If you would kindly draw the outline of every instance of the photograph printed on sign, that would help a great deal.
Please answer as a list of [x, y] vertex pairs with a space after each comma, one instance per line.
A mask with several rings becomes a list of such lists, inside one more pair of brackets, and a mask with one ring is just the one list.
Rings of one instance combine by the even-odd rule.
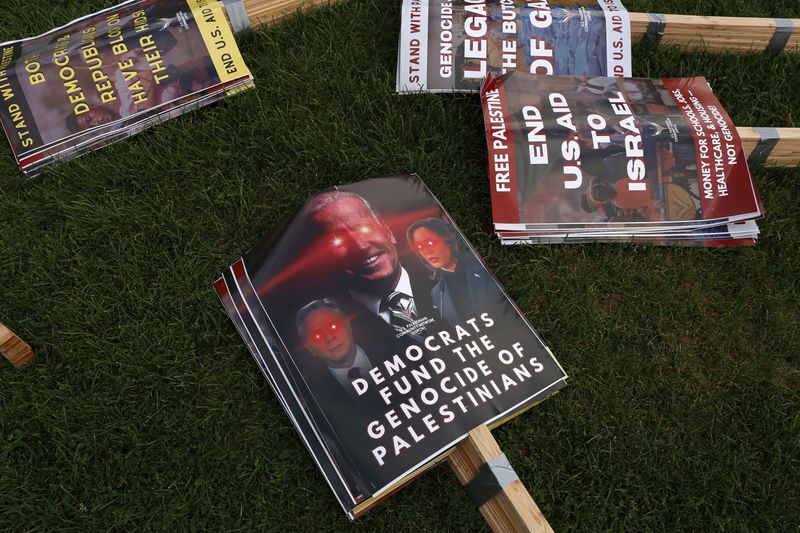
[[17, 59], [8, 65], [14, 69], [13, 76], [22, 93], [14, 96], [31, 112], [38, 139], [34, 142], [11, 143], [18, 152], [25, 153], [58, 140], [108, 124], [122, 124], [125, 118], [156, 107], [180, 105], [179, 98], [215, 85], [220, 81], [208, 54], [197, 54], [206, 47], [194, 24], [185, 0], [162, 1], [156, 2], [142, 2], [111, 11], [46, 37], [22, 41], [7, 48]]
[[703, 78], [674, 79], [555, 77], [534, 76], [518, 72], [487, 81], [482, 95], [490, 160], [494, 224], [508, 224], [500, 229], [514, 230], [513, 223], [581, 226], [689, 226], [716, 220], [722, 223], [758, 216], [760, 205], [735, 128]]
[[551, 3], [546, 1], [498, 0], [405, 0], [402, 15], [397, 84], [398, 92], [430, 91], [435, 92], [478, 91], [487, 75], [495, 76], [514, 71], [522, 71], [540, 75], [631, 76], [630, 23], [627, 11], [619, 0], [561, 0]]
[[243, 257], [251, 290], [281, 348], [283, 369], [302, 399], [317, 428], [357, 491], [367, 497], [377, 495], [439, 455], [479, 424], [498, 422], [561, 388], [567, 376], [423, 183], [415, 175], [372, 179], [316, 194], [289, 220], [278, 235], [272, 236]]

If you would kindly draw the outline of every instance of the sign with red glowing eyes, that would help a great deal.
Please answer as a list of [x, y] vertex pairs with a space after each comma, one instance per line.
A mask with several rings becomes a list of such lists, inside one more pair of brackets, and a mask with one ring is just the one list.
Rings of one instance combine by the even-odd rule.
[[534, 404], [564, 386], [566, 376], [544, 344], [501, 288], [441, 205], [416, 175], [400, 175], [367, 180], [314, 194], [283, 226], [232, 266], [217, 283], [217, 289], [231, 317], [281, 399], [344, 510], [354, 519], [417, 473], [423, 471], [479, 424], [494, 424]]

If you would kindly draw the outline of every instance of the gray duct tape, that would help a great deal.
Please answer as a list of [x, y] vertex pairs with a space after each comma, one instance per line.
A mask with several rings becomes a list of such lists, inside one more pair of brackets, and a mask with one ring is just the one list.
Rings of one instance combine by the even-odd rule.
[[767, 46], [766, 51], [767, 53], [775, 55], [783, 51], [794, 30], [794, 25], [791, 19], [779, 18], [775, 18], [776, 27], [775, 31]]
[[649, 13], [648, 16], [649, 20], [647, 30], [644, 36], [645, 41], [653, 45], [658, 45], [665, 31], [666, 23], [666, 19], [663, 14]]
[[775, 128], [763, 127], [755, 127], [754, 129], [761, 137], [755, 148], [748, 158], [748, 166], [763, 166], [780, 139], [780, 135]]
[[511, 466], [505, 454], [502, 454], [497, 457], [489, 461], [481, 466], [477, 475], [470, 482], [465, 485], [465, 489], [477, 506], [480, 507], [501, 491], [513, 481], [519, 478]]
[[222, 0], [228, 14], [232, 27], [234, 33], [238, 33], [252, 26], [251, 25], [243, 0]]

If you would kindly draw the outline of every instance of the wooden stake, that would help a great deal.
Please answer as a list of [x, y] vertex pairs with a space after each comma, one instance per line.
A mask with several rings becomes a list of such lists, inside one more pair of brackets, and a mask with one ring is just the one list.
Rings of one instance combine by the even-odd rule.
[[[773, 135], [777, 135], [777, 139], [773, 138], [776, 142], [767, 156], [764, 165], [774, 167], [795, 167], [800, 166], [800, 128], [769, 128]], [[762, 128], [742, 127], [737, 127], [737, 131], [741, 139], [744, 152], [749, 157], [763, 139]]]
[[[738, 17], [716, 17], [663, 14], [665, 24], [663, 34], [660, 38], [660, 43], [702, 49], [711, 52], [735, 52], [764, 51], [772, 40], [777, 26], [776, 19], [772, 18]], [[316, 6], [333, 4], [342, 0], [243, 0], [251, 25], [257, 26], [275, 23], [301, 9]], [[631, 33], [633, 40], [641, 40], [647, 35], [651, 20], [651, 14], [630, 12]], [[791, 19], [793, 27], [784, 49], [788, 52], [800, 52], [800, 19]]]
[[340, 0], [244, 0], [244, 4], [250, 21], [253, 26], [258, 26], [276, 23], [282, 19], [292, 15], [298, 10], [316, 6], [324, 5], [335, 3]]
[[[660, 38], [660, 44], [668, 44], [714, 52], [734, 52], [743, 53], [753, 51], [760, 52], [766, 50], [774, 35], [777, 25], [775, 18], [736, 17], [717, 17], [663, 14], [665, 24], [663, 34]], [[634, 40], [642, 40], [647, 33], [651, 18], [649, 13], [630, 13], [631, 25], [631, 34]], [[784, 49], [788, 52], [800, 52], [800, 19], [791, 19], [793, 27]]]
[[34, 354], [29, 345], [23, 341], [9, 329], [0, 322], [0, 351], [16, 368], [23, 368], [33, 361]]
[[[709, 51], [742, 52], [765, 49], [774, 36], [777, 23], [775, 19], [761, 18], [714, 17], [679, 15], [663, 15], [665, 26], [660, 42], [690, 47], [703, 46]], [[254, 26], [271, 24], [293, 14], [298, 10], [316, 6], [334, 4], [342, 0], [243, 0], [248, 18]], [[793, 167], [800, 165], [800, 129], [779, 128], [780, 139], [771, 150], [764, 164], [768, 166]], [[632, 34], [635, 39], [641, 39], [647, 33], [652, 17], [646, 13], [630, 13]], [[763, 137], [753, 128], [738, 128], [746, 155], [750, 155]], [[792, 19], [793, 30], [785, 47], [786, 51], [800, 51], [800, 19]]]
[[[520, 480], [516, 479], [506, 485], [480, 507], [481, 512], [494, 532], [519, 532], [553, 533], [552, 529], [532, 498]], [[485, 465], [496, 461], [498, 457], [504, 458], [498, 444], [487, 427], [481, 425], [470, 432], [467, 440], [458, 445], [448, 458], [450, 465], [462, 484], [466, 486], [481, 473], [485, 474], [488, 469]], [[513, 475], [509, 465], [505, 470]]]

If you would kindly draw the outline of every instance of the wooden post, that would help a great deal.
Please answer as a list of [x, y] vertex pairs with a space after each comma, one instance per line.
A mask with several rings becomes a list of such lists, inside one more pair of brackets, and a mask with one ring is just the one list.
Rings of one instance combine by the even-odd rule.
[[[666, 14], [656, 15], [663, 18], [663, 33], [657, 37], [659, 43], [704, 50], [710, 52], [745, 53], [753, 51], [762, 52], [775, 46], [774, 37], [778, 29], [785, 33], [786, 39], [780, 48], [788, 52], [800, 52], [800, 19], [786, 19], [743, 17], [721, 17]], [[630, 14], [631, 26], [631, 35], [634, 40], [641, 40], [647, 36], [654, 16], [648, 13], [632, 13]]]
[[[456, 447], [448, 458], [451, 467], [461, 482], [477, 502], [486, 500], [480, 507], [480, 511], [494, 532], [520, 532], [553, 533], [552, 529], [521, 481], [517, 478], [501, 451], [498, 444], [487, 427], [481, 425], [470, 432], [468, 438]], [[475, 484], [480, 484], [478, 499], [469, 484], [478, 478]], [[490, 466], [501, 473], [496, 478], [490, 470]], [[488, 483], [488, 492], [484, 489]], [[481, 483], [485, 479], [487, 484]]]
[[[796, 167], [800, 165], [800, 128], [766, 128], [736, 127], [742, 142], [742, 146], [746, 156], [760, 160], [756, 162], [772, 167]], [[758, 150], [760, 155], [752, 154]]]
[[[800, 19], [786, 19], [743, 17], [721, 17], [667, 14], [659, 16], [663, 22], [663, 30], [658, 37], [659, 43], [706, 50], [710, 52], [737, 52], [764, 51], [775, 45], [774, 36], [781, 20], [786, 38], [781, 47], [788, 52], [800, 52]], [[257, 26], [275, 23], [288, 16], [292, 15], [299, 9], [336, 3], [343, 0], [242, 0], [252, 26]], [[631, 36], [634, 41], [640, 40], [649, 34], [654, 14], [630, 12]]]
[[282, 19], [292, 15], [300, 9], [304, 9], [316, 6], [325, 5], [335, 3], [340, 0], [244, 0], [244, 5], [246, 9], [249, 20], [254, 27], [270, 24], [278, 22]]
[[9, 329], [0, 322], [0, 351], [16, 368], [23, 368], [33, 361], [34, 355], [29, 345], [23, 341]]

